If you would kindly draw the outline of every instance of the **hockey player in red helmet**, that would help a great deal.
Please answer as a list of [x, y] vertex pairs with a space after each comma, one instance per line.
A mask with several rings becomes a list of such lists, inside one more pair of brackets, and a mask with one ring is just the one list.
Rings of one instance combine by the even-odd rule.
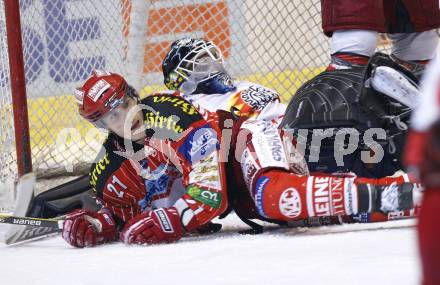
[[224, 60], [221, 50], [211, 41], [200, 38], [182, 38], [172, 43], [169, 50], [162, 63], [162, 68], [164, 79], [164, 83], [169, 90], [177, 90], [181, 92], [180, 95], [193, 104], [198, 105], [207, 110], [213, 112], [217, 110], [233, 111], [236, 115], [262, 119], [276, 119], [284, 114], [286, 107], [280, 100], [280, 95], [276, 91], [255, 83], [244, 81], [234, 81], [224, 66]]
[[[124, 123], [129, 110], [139, 102], [139, 95], [133, 87], [129, 86], [123, 77], [118, 74], [109, 72], [96, 70], [80, 89], [75, 90], [76, 101], [78, 105], [78, 110], [80, 115], [99, 128], [104, 128], [109, 130], [121, 137], [127, 137], [132, 140], [142, 143], [145, 136], [145, 134], [136, 130], [142, 126], [143, 119], [141, 109], [133, 113], [130, 128], [124, 129]], [[127, 133], [124, 135], [124, 130]]]
[[[81, 114], [96, 125], [109, 129], [109, 135], [90, 170], [90, 182], [98, 201], [103, 206], [100, 211], [76, 210], [65, 217], [62, 236], [70, 244], [77, 247], [93, 246], [118, 239], [127, 244], [151, 244], [177, 241], [185, 233], [189, 233], [209, 223], [212, 219], [233, 209], [238, 216], [258, 230], [257, 225], [248, 220], [253, 219], [282, 223], [316, 217], [344, 216], [364, 212], [387, 212], [412, 208], [413, 183], [406, 183], [405, 177], [374, 179], [361, 178], [346, 174], [337, 176], [329, 175], [309, 175], [308, 169], [302, 157], [294, 148], [295, 141], [277, 128], [277, 124], [273, 121], [241, 119], [235, 122], [231, 113], [223, 111], [211, 112], [197, 108], [181, 97], [173, 94], [153, 94], [136, 103], [136, 96], [129, 96], [130, 89], [118, 75], [97, 71], [77, 92], [78, 106]], [[114, 122], [107, 116], [116, 115]], [[143, 135], [137, 135], [138, 129], [143, 130]], [[138, 127], [138, 119], [142, 119], [142, 126]], [[121, 131], [122, 124], [128, 130]]]

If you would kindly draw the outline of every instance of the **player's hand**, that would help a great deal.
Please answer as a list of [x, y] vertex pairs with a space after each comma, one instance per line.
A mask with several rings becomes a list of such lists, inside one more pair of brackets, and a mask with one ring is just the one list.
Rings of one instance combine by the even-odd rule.
[[180, 239], [183, 231], [179, 215], [175, 207], [169, 208], [160, 208], [155, 210], [142, 213], [136, 216], [129, 221], [128, 222], [121, 233], [121, 240], [127, 244], [148, 244], [167, 243], [174, 242]]
[[75, 247], [91, 247], [109, 241], [114, 240], [116, 236], [116, 225], [114, 220], [108, 210], [104, 209], [98, 212], [93, 212], [82, 209], [75, 210], [66, 216], [63, 226], [62, 237], [66, 242]]

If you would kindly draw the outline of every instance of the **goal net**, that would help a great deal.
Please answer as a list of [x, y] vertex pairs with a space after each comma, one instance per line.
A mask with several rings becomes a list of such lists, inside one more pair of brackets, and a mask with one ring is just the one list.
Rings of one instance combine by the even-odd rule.
[[[235, 78], [253, 81], [275, 89], [281, 94], [286, 103], [301, 84], [322, 70], [328, 62], [328, 40], [321, 32], [320, 0], [280, 0], [274, 1], [252, 0], [90, 0], [19, 0], [20, 5], [22, 38], [30, 132], [30, 140], [33, 168], [40, 180], [48, 176], [75, 175], [86, 173], [98, 150], [105, 135], [99, 132], [78, 116], [72, 94], [75, 87], [79, 86], [91, 73], [92, 69], [104, 69], [123, 74], [144, 96], [150, 92], [164, 89], [161, 68], [162, 60], [172, 41], [185, 36], [202, 37], [211, 40], [222, 50], [226, 60], [226, 67]], [[8, 210], [13, 199], [12, 186], [17, 177], [17, 162], [25, 158], [16, 156], [14, 132], [23, 131], [14, 129], [10, 83], [4, 1], [0, 1], [0, 210]], [[48, 188], [49, 183], [41, 183], [42, 187]]]

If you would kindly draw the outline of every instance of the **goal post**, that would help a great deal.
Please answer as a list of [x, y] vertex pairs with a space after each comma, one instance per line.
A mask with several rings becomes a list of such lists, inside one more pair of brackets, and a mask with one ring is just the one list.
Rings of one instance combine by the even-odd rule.
[[87, 172], [106, 134], [101, 133], [79, 117], [72, 93], [91, 73], [93, 69], [105, 69], [122, 74], [141, 89], [147, 30], [148, 0], [7, 0], [0, 2], [0, 175], [0, 212], [12, 210], [14, 196], [14, 184], [22, 174], [33, 170], [37, 174], [39, 191], [43, 191], [55, 185]]
[[22, 43], [21, 36], [21, 31], [19, 5], [18, 1], [12, 0], [4, 0], [4, 4], [6, 31], [7, 36], [8, 56], [10, 79], [10, 88], [12, 96], [12, 101], [14, 129], [20, 131], [15, 131], [15, 139], [17, 163], [17, 176], [19, 177], [32, 171], [32, 164], [29, 129], [27, 104], [26, 89]]

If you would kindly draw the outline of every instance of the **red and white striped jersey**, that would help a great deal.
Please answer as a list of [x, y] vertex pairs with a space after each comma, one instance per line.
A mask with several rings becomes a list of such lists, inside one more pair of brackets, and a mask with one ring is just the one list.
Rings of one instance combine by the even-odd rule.
[[[90, 177], [91, 183], [101, 204], [112, 211], [121, 224], [126, 222], [141, 212], [160, 207], [176, 207], [183, 223], [187, 230], [191, 230], [208, 222], [225, 211], [227, 207], [227, 194], [224, 164], [220, 154], [220, 147], [221, 131], [217, 114], [204, 111], [202, 115], [197, 109], [182, 98], [171, 94], [155, 94], [144, 99], [140, 102], [150, 107], [144, 111], [144, 123], [149, 130], [154, 130], [154, 134], [146, 140], [144, 145], [131, 144], [127, 146], [122, 138], [111, 133], [104, 144], [105, 151], [101, 151], [96, 163], [91, 166]], [[140, 157], [139, 161], [132, 157]]]

